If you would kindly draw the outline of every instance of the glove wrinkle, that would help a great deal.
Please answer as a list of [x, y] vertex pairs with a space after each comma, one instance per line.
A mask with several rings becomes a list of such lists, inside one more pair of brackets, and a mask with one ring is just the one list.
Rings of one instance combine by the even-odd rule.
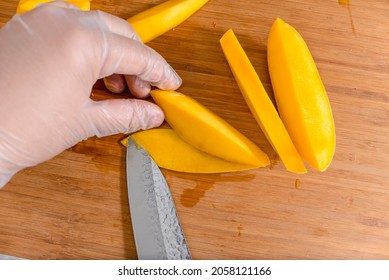
[[30, 28], [28, 24], [26, 24], [22, 17], [20, 15], [16, 14], [13, 18], [13, 20], [16, 20], [14, 21], [20, 23], [20, 24], [24, 29], [26, 31], [30, 34], [32, 35], [33, 33], [32, 29]]

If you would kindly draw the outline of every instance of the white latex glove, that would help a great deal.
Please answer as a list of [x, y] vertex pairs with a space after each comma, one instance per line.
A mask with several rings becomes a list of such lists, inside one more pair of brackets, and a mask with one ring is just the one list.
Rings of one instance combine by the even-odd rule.
[[176, 89], [181, 85], [181, 79], [161, 56], [141, 42], [131, 27], [126, 21], [99, 11], [84, 12], [65, 2], [56, 2], [43, 5], [28, 13], [14, 16], [0, 31], [0, 187], [4, 185], [15, 173], [26, 167], [35, 165], [51, 158], [80, 141], [95, 135], [104, 136], [119, 133], [126, 133], [158, 126], [162, 123], [164, 116], [160, 108], [153, 104], [142, 100], [111, 100], [95, 102], [90, 99], [91, 90], [96, 80], [116, 73], [130, 75], [143, 81], [139, 84], [135, 83], [132, 89], [141, 96], [145, 96], [145, 85], [152, 85], [164, 89]]

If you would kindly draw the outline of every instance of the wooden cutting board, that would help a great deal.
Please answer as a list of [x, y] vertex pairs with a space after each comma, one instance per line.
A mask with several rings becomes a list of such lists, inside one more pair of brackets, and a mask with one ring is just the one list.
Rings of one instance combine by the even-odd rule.
[[[184, 83], [180, 91], [193, 97], [219, 114], [262, 148], [272, 160], [271, 167], [244, 172], [214, 175], [185, 174], [163, 170], [172, 193], [193, 258], [198, 259], [389, 259], [389, 7], [389, 1], [286, 0], [282, 1], [211, 0], [204, 8], [180, 26], [148, 44], [161, 53], [183, 78]], [[99, 138], [92, 138], [71, 148], [49, 161], [20, 172], [0, 192], [0, 252], [33, 259], [137, 259], [132, 232], [126, 188], [125, 171], [125, 149], [118, 142], [124, 135]], [[329, 169], [322, 173], [310, 169], [307, 175], [298, 175], [287, 172], [256, 123], [242, 97], [221, 50], [218, 40], [227, 29], [233, 28], [268, 91], [272, 95], [266, 59], [267, 36], [275, 17], [280, 17], [295, 27], [305, 39], [316, 61], [332, 105], [337, 134], [337, 145], [335, 157]], [[126, 18], [164, 0], [93, 0], [92, 7]], [[18, 1], [2, 1], [0, 3], [0, 25], [4, 25], [14, 13]], [[110, 95], [99, 80], [92, 93], [95, 99], [128, 98], [128, 94]]]

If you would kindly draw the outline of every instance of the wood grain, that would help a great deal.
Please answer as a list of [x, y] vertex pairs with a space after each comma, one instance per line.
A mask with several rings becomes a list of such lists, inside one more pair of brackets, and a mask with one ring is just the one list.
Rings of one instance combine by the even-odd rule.
[[[352, 0], [347, 4], [341, 4], [337, 1], [314, 0], [310, 1], [294, 0], [277, 1], [211, 0], [204, 8], [180, 26], [149, 43], [168, 60], [185, 81], [180, 91], [195, 98], [224, 118], [267, 152], [272, 160], [271, 167], [251, 171], [217, 175], [186, 174], [163, 170], [171, 190], [194, 259], [389, 259], [389, 253], [389, 52], [389, 2], [385, 0], [374, 1]], [[32, 259], [136, 259], [136, 255], [129, 215], [125, 176], [125, 150], [118, 143], [122, 135], [100, 138], [92, 138], [69, 149], [51, 160], [18, 173], [0, 192], [0, 252]], [[272, 95], [266, 59], [267, 34], [275, 17], [280, 17], [295, 27], [305, 39], [317, 64], [332, 104], [337, 134], [337, 147], [333, 163], [327, 171], [322, 173], [310, 169], [307, 175], [297, 175], [287, 172], [258, 127], [241, 95], [223, 55], [218, 40], [227, 29], [233, 28], [268, 91]], [[105, 1], [93, 0], [92, 9], [100, 9], [125, 18], [163, 1], [159, 0], [115, 0]], [[0, 24], [4, 25], [12, 16], [18, 1], [0, 1]], [[93, 94], [96, 99], [128, 97], [128, 95], [109, 95], [99, 80], [94, 88]]]

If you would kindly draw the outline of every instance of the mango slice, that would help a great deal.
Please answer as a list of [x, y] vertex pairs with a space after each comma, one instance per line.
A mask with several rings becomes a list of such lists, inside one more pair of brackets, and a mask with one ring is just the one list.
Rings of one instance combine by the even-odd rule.
[[[20, 14], [31, 10], [35, 8], [37, 5], [46, 3], [55, 1], [53, 0], [20, 0], [17, 9], [16, 14]], [[90, 10], [90, 1], [93, 1], [91, 0], [68, 0], [64, 1], [67, 2], [71, 3], [81, 9], [81, 10], [88, 11]]]
[[154, 90], [150, 92], [154, 100], [163, 110], [165, 114], [165, 119], [175, 131], [179, 137], [196, 148], [211, 155], [218, 157], [227, 161], [244, 164], [256, 167], [263, 167], [270, 164], [269, 157], [251, 141], [224, 120], [208, 109], [193, 99], [181, 93], [173, 91]]
[[250, 61], [235, 35], [233, 30], [229, 29], [220, 40], [221, 46], [242, 94], [248, 105], [254, 117], [270, 143], [283, 162], [287, 170], [296, 173], [306, 173], [306, 168], [290, 137], [271, 100], [265, 90], [262, 83]]
[[140, 37], [143, 42], [146, 43], [179, 25], [181, 23], [187, 19], [209, 1], [207, 0], [169, 0], [136, 15], [128, 19], [128, 21], [133, 27]]
[[331, 107], [327, 95], [326, 90], [321, 80], [319, 73], [309, 50], [305, 42], [299, 33], [291, 26], [279, 18], [277, 18], [271, 28], [268, 39], [268, 63], [271, 80], [281, 118], [290, 136], [298, 151], [305, 161], [314, 168], [318, 170], [323, 171], [327, 169], [331, 162], [335, 151], [335, 127]]
[[[171, 129], [156, 128], [144, 131], [140, 131], [135, 133], [130, 136], [135, 142], [147, 151], [157, 164], [160, 167], [171, 170], [180, 172], [197, 173], [221, 173], [241, 171], [256, 168], [252, 166], [229, 162], [210, 155], [201, 151], [184, 141]], [[123, 145], [127, 146], [127, 137], [121, 141]]]

